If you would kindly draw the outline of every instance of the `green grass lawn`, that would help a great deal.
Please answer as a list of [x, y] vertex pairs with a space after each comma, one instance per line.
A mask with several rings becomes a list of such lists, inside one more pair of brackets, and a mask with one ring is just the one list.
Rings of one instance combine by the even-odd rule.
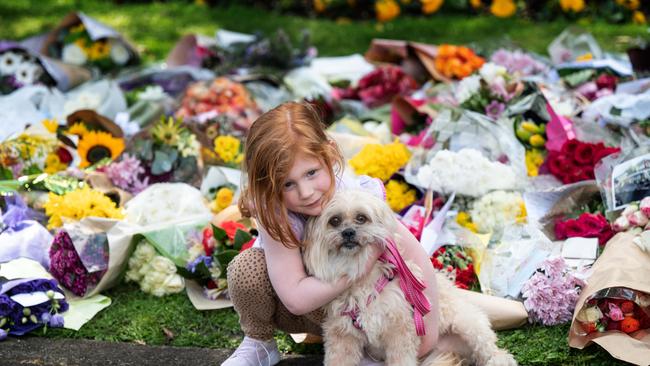
[[[311, 31], [313, 41], [321, 55], [342, 55], [365, 51], [373, 38], [405, 39], [431, 43], [470, 43], [481, 49], [491, 49], [504, 44], [518, 45], [532, 51], [545, 54], [547, 45], [570, 23], [563, 21], [548, 23], [531, 23], [522, 19], [510, 19], [502, 20], [489, 17], [464, 17], [457, 15], [441, 15], [428, 18], [399, 18], [390, 24], [380, 25], [373, 21], [342, 22], [294, 17], [267, 13], [261, 10], [241, 7], [209, 8], [187, 3], [170, 1], [165, 3], [116, 5], [109, 1], [91, 0], [78, 1], [66, 0], [51, 1], [18, 0], [0, 2], [0, 39], [18, 39], [39, 34], [53, 28], [69, 11], [80, 10], [118, 29], [136, 44], [146, 63], [164, 59], [180, 36], [191, 32], [211, 35], [219, 28], [251, 33], [257, 30], [269, 32], [281, 27], [294, 34], [305, 28]], [[60, 338], [80, 338], [164, 345], [235, 348], [243, 335], [239, 329], [237, 316], [232, 309], [200, 312], [194, 309], [185, 294], [158, 298], [143, 293], [132, 285], [122, 285], [105, 293], [113, 299], [113, 304], [77, 332], [66, 330], [50, 329], [45, 336]], [[511, 351], [522, 365], [612, 365], [618, 362], [600, 348], [593, 346], [583, 351], [568, 348], [567, 339], [568, 326], [545, 327], [537, 326], [526, 326], [516, 330], [499, 332], [500, 344]], [[602, 22], [580, 21], [580, 25], [592, 32], [605, 50], [623, 52], [622, 37], [645, 34], [645, 27], [630, 25], [613, 25]], [[286, 334], [277, 333], [281, 351], [304, 353], [322, 352], [320, 346], [295, 345]]]

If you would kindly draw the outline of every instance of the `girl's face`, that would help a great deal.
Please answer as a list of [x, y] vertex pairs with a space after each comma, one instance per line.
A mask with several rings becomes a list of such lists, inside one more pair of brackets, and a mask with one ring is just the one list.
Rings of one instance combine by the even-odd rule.
[[320, 160], [304, 154], [300, 152], [296, 157], [293, 165], [283, 185], [283, 197], [286, 208], [295, 213], [303, 214], [309, 216], [316, 216], [320, 214], [328, 192], [332, 183], [332, 180], [326, 167]]

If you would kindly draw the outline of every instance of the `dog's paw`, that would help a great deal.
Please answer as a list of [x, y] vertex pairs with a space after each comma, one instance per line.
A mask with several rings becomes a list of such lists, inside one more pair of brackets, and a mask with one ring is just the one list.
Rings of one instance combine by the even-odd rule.
[[487, 362], [484, 366], [517, 366], [518, 364], [512, 355], [505, 351], [501, 350], [494, 354]]

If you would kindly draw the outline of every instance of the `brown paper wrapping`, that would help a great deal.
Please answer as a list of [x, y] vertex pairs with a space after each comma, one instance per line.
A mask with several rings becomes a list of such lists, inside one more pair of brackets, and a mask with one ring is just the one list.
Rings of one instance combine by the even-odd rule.
[[640, 330], [629, 335], [618, 331], [597, 332], [586, 335], [578, 335], [582, 330], [580, 325], [576, 320], [576, 316], [590, 296], [603, 289], [615, 287], [625, 287], [646, 293], [650, 293], [650, 254], [643, 251], [631, 241], [635, 235], [628, 233], [619, 233], [609, 241], [604, 251], [592, 267], [593, 272], [579, 298], [575, 309], [568, 339], [571, 347], [582, 349], [592, 342], [599, 344], [615, 358], [638, 365], [650, 365], [650, 332], [646, 330]]
[[81, 109], [67, 116], [66, 120], [67, 122], [67, 126], [71, 126], [75, 123], [82, 121], [87, 125], [100, 130], [110, 133], [112, 136], [120, 138], [124, 137], [121, 127], [112, 121], [110, 119], [99, 114], [93, 110], [87, 109]]
[[422, 82], [422, 75], [426, 75], [435, 80], [450, 83], [452, 80], [444, 76], [436, 70], [434, 64], [437, 52], [437, 46], [421, 43], [398, 40], [378, 39], [373, 39], [369, 48], [365, 55], [366, 59], [373, 62], [400, 64], [406, 73], [412, 76], [417, 80]]
[[528, 314], [522, 302], [484, 294], [472, 291], [459, 289], [455, 289], [456, 295], [478, 307], [486, 313], [494, 330], [504, 330], [516, 328], [525, 325], [528, 319]]

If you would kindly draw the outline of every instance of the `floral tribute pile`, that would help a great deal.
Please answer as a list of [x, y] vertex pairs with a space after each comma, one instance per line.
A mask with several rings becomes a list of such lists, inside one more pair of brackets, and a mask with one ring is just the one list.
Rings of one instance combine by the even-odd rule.
[[[187, 295], [198, 310], [230, 305], [225, 270], [234, 257], [254, 244], [258, 233], [255, 218], [242, 218], [237, 207], [247, 175], [242, 171], [248, 128], [263, 113], [290, 99], [308, 104], [318, 112], [344, 157], [343, 178], [384, 190], [387, 206], [421, 243], [433, 267], [461, 289], [507, 298], [527, 314], [530, 321], [545, 326], [581, 322], [585, 333], [602, 329], [632, 334], [648, 327], [646, 295], [637, 288], [634, 297], [604, 296], [590, 300], [584, 313], [575, 308], [583, 295], [591, 294], [589, 268], [597, 266], [615, 243], [624, 239], [636, 251], [650, 252], [650, 121], [650, 102], [640, 72], [620, 58], [605, 58], [591, 35], [563, 32], [549, 48], [549, 57], [510, 47], [487, 52], [466, 45], [409, 43], [396, 40], [375, 40], [364, 57], [319, 58], [305, 34], [297, 46], [284, 31], [270, 36], [218, 32], [214, 41], [198, 35], [184, 38], [166, 60], [167, 69], [125, 70], [137, 61], [137, 53], [118, 32], [107, 28], [97, 37], [96, 22], [79, 13], [53, 30], [46, 49], [0, 48], [0, 209], [0, 243], [12, 248], [1, 264], [26, 254], [42, 263], [67, 294], [85, 299], [128, 281], [154, 297]], [[0, 336], [22, 333], [43, 325], [56, 326], [67, 306], [54, 283], [31, 288], [15, 287], [0, 292]], [[68, 90], [46, 78], [43, 53], [103, 77]], [[398, 2], [376, 0], [374, 11], [384, 22], [415, 5], [428, 15], [442, 9], [443, 1]], [[502, 16], [517, 13], [519, 1], [493, 1], [489, 10], [478, 1], [475, 10]], [[643, 281], [627, 261], [646, 258], [622, 251], [618, 271], [638, 282]], [[42, 292], [44, 301], [36, 306], [20, 306], [18, 290]], [[318, 14], [334, 11], [336, 1], [314, 2]], [[583, 10], [560, 2], [577, 14]], [[44, 84], [61, 89], [55, 90], [32, 84]]]

